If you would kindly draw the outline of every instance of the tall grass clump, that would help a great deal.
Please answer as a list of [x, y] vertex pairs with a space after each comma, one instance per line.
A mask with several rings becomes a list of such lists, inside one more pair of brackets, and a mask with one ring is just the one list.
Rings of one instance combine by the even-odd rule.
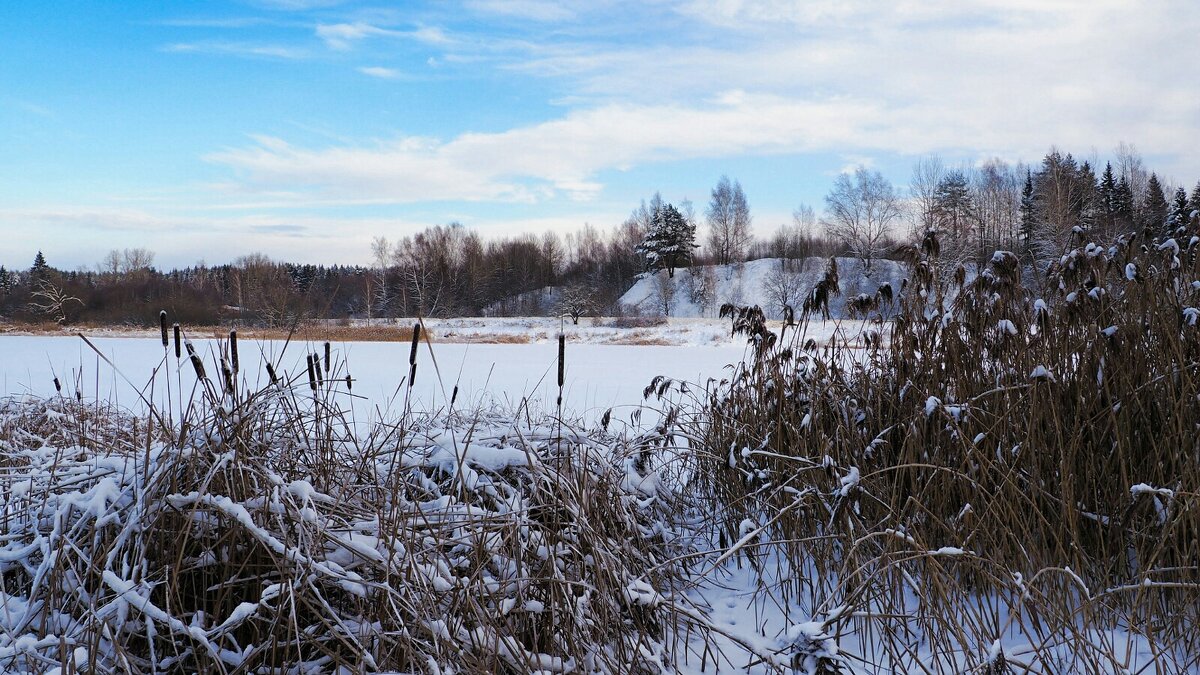
[[912, 252], [910, 280], [894, 301], [895, 320], [824, 346], [806, 338], [803, 323], [778, 345], [761, 335], [765, 326], [747, 326], [758, 356], [710, 391], [693, 429], [699, 442], [693, 481], [697, 493], [713, 500], [714, 541], [740, 548], [759, 576], [759, 604], [801, 608], [801, 621], [842, 645], [841, 657], [825, 660], [828, 668], [851, 665], [869, 672], [1196, 672], [1200, 667], [1200, 319], [1200, 268], [1195, 231], [1161, 242], [1125, 235], [1109, 246], [1080, 245], [1037, 274], [1024, 270], [1017, 255], [1000, 251], [972, 280], [966, 273], [939, 274], [936, 241]]
[[[662, 525], [676, 509], [671, 492], [632, 483], [623, 465], [607, 451], [614, 439], [556, 420], [548, 424], [489, 413], [430, 415], [412, 413], [366, 425], [349, 418], [338, 403], [350, 397], [344, 363], [309, 352], [304, 370], [289, 376], [278, 363], [268, 365], [263, 387], [249, 384], [256, 376], [226, 365], [228, 383], [208, 379], [201, 354], [185, 341], [188, 357], [177, 364], [196, 373], [196, 389], [175, 410], [148, 416], [65, 397], [0, 400], [0, 670], [7, 672], [422, 673], [661, 672], [676, 660], [678, 645], [703, 643], [708, 627], [685, 595], [691, 540]], [[238, 363], [232, 335], [219, 361]], [[408, 381], [415, 367], [415, 338]]]

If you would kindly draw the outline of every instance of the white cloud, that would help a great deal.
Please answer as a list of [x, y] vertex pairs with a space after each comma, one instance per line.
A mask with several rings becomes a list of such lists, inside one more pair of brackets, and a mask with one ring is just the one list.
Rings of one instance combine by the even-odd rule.
[[[845, 0], [823, 2], [770, 0], [694, 0], [677, 8], [683, 20], [699, 25], [676, 33], [690, 37], [671, 44], [611, 44], [582, 41], [529, 50], [526, 57], [507, 62], [506, 69], [570, 83], [571, 92], [559, 102], [595, 106], [616, 100], [656, 105], [665, 100], [698, 107], [718, 97], [751, 94], [818, 106], [846, 100], [869, 103], [876, 113], [860, 121], [850, 148], [920, 154], [938, 150], [1037, 156], [1052, 142], [1069, 148], [1110, 147], [1122, 139], [1134, 140], [1150, 154], [1173, 155], [1175, 163], [1200, 173], [1200, 162], [1181, 151], [1200, 142], [1200, 90], [1193, 86], [1194, 36], [1200, 24], [1200, 3], [1178, 0], [1150, 5], [1112, 0], [972, 0], [903, 0], [892, 3]], [[811, 129], [814, 138], [832, 136], [822, 129]]]
[[384, 79], [397, 79], [401, 77], [400, 71], [391, 68], [376, 66], [360, 67], [358, 71], [369, 76]]
[[[257, 137], [255, 146], [216, 152], [207, 159], [233, 167], [247, 188], [257, 191], [291, 188], [312, 190], [322, 198], [403, 202], [447, 200], [535, 202], [561, 195], [574, 200], [592, 200], [602, 189], [595, 176], [605, 170], [626, 168], [649, 162], [749, 154], [774, 154], [843, 147], [861, 147], [864, 139], [856, 138], [856, 129], [866, 125], [878, 112], [869, 103], [846, 100], [811, 102], [742, 94], [727, 102], [700, 107], [611, 105], [573, 112], [560, 119], [498, 133], [466, 133], [447, 141], [413, 136], [359, 147], [300, 148], [274, 137]], [[888, 144], [887, 138], [871, 136], [873, 143]]]
[[487, 13], [544, 22], [551, 22], [567, 20], [575, 17], [576, 13], [574, 9], [567, 7], [564, 3], [539, 0], [472, 0], [467, 3], [467, 8]]
[[[479, 69], [499, 66], [507, 76], [548, 78], [560, 84], [565, 112], [556, 118], [492, 133], [465, 132], [443, 139], [404, 136], [382, 141], [304, 148], [278, 138], [260, 137], [252, 146], [212, 153], [207, 159], [234, 169], [237, 191], [257, 196], [289, 190], [312, 200], [354, 203], [372, 202], [590, 200], [601, 194], [603, 173], [658, 162], [817, 152], [832, 153], [866, 165], [879, 152], [913, 156], [934, 152], [1036, 159], [1052, 143], [1081, 152], [1130, 140], [1177, 172], [1200, 172], [1196, 158], [1182, 154], [1200, 143], [1200, 91], [1193, 87], [1191, 34], [1200, 22], [1200, 5], [1181, 0], [1137, 8], [1115, 0], [991, 0], [923, 2], [693, 0], [676, 8], [676, 40], [668, 44], [613, 35], [645, 18], [616, 10], [594, 29], [541, 41], [510, 36], [460, 40], [434, 29], [398, 31], [363, 22], [320, 25], [316, 32], [331, 48], [345, 49], [372, 37], [399, 37], [449, 45], [447, 63], [477, 57]], [[580, 11], [577, 6], [533, 1], [514, 4], [475, 0], [470, 9], [535, 22], [569, 20]], [[374, 77], [396, 77], [397, 71], [373, 65], [358, 70]]]
[[357, 43], [371, 37], [405, 38], [432, 45], [446, 45], [452, 43], [441, 28], [422, 26], [410, 31], [393, 30], [362, 22], [351, 23], [319, 24], [315, 30], [317, 36], [324, 41], [329, 48], [342, 51], [351, 49]]
[[260, 44], [241, 42], [234, 42], [212, 41], [213, 42], [176, 43], [164, 46], [163, 51], [178, 53], [202, 53], [249, 57], [270, 58], [290, 60], [298, 60], [308, 58], [309, 54], [306, 50], [288, 46], [269, 44]]

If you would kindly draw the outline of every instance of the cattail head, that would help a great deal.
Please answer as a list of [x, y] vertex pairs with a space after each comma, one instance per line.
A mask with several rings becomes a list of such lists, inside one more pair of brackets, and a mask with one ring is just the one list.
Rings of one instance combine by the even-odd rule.
[[325, 380], [321, 365], [321, 359], [318, 353], [312, 353], [311, 359], [318, 384], [323, 385]]
[[174, 335], [175, 355], [177, 359], [181, 358], [181, 328], [179, 323], [174, 323], [173, 328]]
[[306, 358], [307, 364], [307, 372], [310, 389], [315, 393], [317, 390], [317, 383], [315, 371], [313, 355], [309, 353]]
[[230, 366], [229, 362], [222, 358], [221, 363], [221, 367], [224, 384], [226, 391], [232, 393], [234, 389], [234, 376], [233, 371]]
[[207, 379], [206, 372], [202, 360], [196, 352], [191, 342], [189, 341], [184, 343], [194, 370], [198, 379], [203, 380]]
[[324, 371], [327, 375], [331, 369], [331, 344], [327, 340], [324, 344]]
[[408, 387], [410, 388], [415, 384], [416, 362], [417, 353], [420, 337], [421, 326], [419, 322], [414, 324], [413, 328], [409, 360], [410, 370], [408, 381]]
[[561, 334], [558, 337], [558, 358], [557, 383], [560, 391], [564, 384], [565, 364], [565, 335]]
[[231, 330], [229, 335], [230, 355], [232, 366], [232, 371], [235, 375], [239, 370], [238, 342], [236, 330]]
[[62, 389], [60, 381], [58, 377], [54, 377], [53, 382], [57, 393], [61, 394], [61, 389]]
[[345, 381], [348, 392], [352, 390], [352, 379], [350, 374], [345, 375]]
[[275, 370], [271, 363], [266, 363], [266, 371], [270, 380], [271, 384], [275, 384], [279, 381]]
[[167, 325], [167, 312], [164, 310], [160, 310], [159, 318], [160, 322], [161, 339], [164, 349], [168, 347], [169, 343], [169, 339]]
[[459, 388], [457, 384], [453, 388], [450, 404], [452, 408], [457, 398], [459, 392]]

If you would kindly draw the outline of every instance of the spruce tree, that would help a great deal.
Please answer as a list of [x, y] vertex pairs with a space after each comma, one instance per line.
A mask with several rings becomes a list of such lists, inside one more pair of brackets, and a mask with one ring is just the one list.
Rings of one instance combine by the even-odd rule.
[[1077, 212], [1079, 224], [1087, 228], [1094, 226], [1100, 219], [1103, 212], [1103, 205], [1097, 201], [1098, 189], [1098, 182], [1094, 172], [1089, 162], [1085, 160], [1076, 172], [1076, 191], [1078, 195], [1075, 208]]
[[1031, 172], [1027, 171], [1026, 179], [1022, 194], [1020, 208], [1020, 234], [1025, 245], [1029, 246], [1036, 227], [1036, 200], [1033, 181]]
[[1185, 225], [1188, 217], [1188, 197], [1186, 192], [1182, 187], [1178, 187], [1169, 208], [1167, 221], [1169, 233], [1173, 233], [1175, 229]]
[[1200, 211], [1200, 181], [1198, 181], [1191, 194], [1189, 205], [1189, 217], [1192, 212]]
[[1100, 225], [1107, 231], [1111, 231], [1116, 228], [1118, 222], [1117, 213], [1117, 184], [1112, 170], [1111, 163], [1107, 163], [1097, 189], [1097, 197]]
[[36, 281], [42, 279], [46, 276], [49, 270], [49, 267], [40, 249], [36, 254], [33, 264], [30, 270], [31, 280]]
[[1126, 178], [1123, 175], [1118, 182], [1114, 196], [1114, 216], [1116, 220], [1116, 226], [1122, 230], [1126, 230], [1133, 226], [1134, 218], [1134, 199], [1132, 190]]
[[1154, 231], [1161, 231], [1165, 230], [1169, 207], [1163, 189], [1156, 175], [1152, 173], [1147, 184], [1147, 189], [1144, 201], [1144, 220], [1141, 227]]

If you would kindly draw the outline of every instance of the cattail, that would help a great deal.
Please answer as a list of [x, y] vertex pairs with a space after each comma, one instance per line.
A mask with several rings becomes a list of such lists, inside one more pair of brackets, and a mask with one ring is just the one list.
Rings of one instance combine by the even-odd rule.
[[61, 394], [61, 389], [62, 389], [60, 381], [58, 377], [54, 377], [53, 382], [57, 393]]
[[324, 346], [324, 370], [327, 375], [331, 371], [331, 346], [330, 342], [326, 341], [323, 346]]
[[561, 334], [558, 337], [558, 359], [557, 382], [559, 388], [561, 389], [564, 385], [565, 363], [565, 335]]
[[275, 369], [271, 363], [266, 363], [266, 371], [270, 380], [271, 384], [275, 384], [279, 381]]
[[346, 382], [347, 391], [351, 391], [352, 389], [352, 379], [349, 373], [345, 377], [345, 384]]
[[318, 384], [323, 385], [325, 380], [321, 365], [321, 359], [318, 353], [313, 353], [311, 356], [314, 371]]
[[415, 382], [416, 364], [417, 353], [420, 337], [420, 323], [414, 323], [411, 344], [409, 363], [410, 369], [408, 385], [411, 389]]
[[450, 404], [450, 407], [453, 407], [457, 398], [459, 392], [459, 388], [457, 384], [453, 388]]
[[185, 343], [185, 346], [197, 377], [198, 379], [203, 380], [207, 379], [206, 373], [202, 361], [196, 352], [190, 341]]
[[315, 393], [317, 390], [317, 384], [312, 354], [308, 354], [306, 359], [307, 361], [307, 372], [310, 388]]
[[161, 339], [164, 350], [169, 346], [169, 339], [167, 325], [167, 312], [161, 309], [159, 317], [160, 321]]
[[235, 376], [239, 369], [239, 364], [238, 347], [237, 334], [236, 330], [231, 330], [229, 335], [230, 353], [232, 364], [232, 371]]
[[561, 408], [562, 402], [562, 391], [564, 382], [565, 366], [565, 335], [561, 333], [558, 337], [558, 361], [557, 382], [559, 391], [557, 399], [557, 405]]
[[175, 353], [177, 360], [181, 358], [181, 328], [179, 323], [174, 323], [173, 326], [174, 337]]
[[233, 392], [234, 388], [234, 380], [233, 371], [228, 363], [225, 359], [221, 359], [221, 366], [224, 383], [226, 391]]

